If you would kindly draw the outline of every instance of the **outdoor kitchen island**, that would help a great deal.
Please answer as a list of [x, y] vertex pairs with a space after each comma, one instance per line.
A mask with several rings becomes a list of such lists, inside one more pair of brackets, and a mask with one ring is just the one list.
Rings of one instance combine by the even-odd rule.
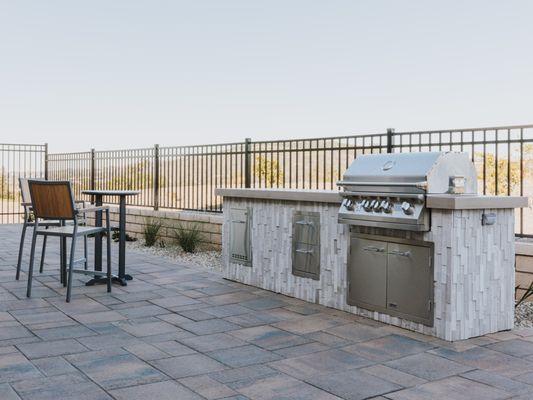
[[[527, 206], [527, 199], [520, 197], [460, 196], [443, 194], [427, 196], [426, 205], [431, 210], [431, 230], [423, 232], [348, 225], [337, 222], [342, 197], [335, 191], [268, 189], [218, 189], [217, 194], [224, 197], [223, 251], [224, 255], [224, 278], [359, 315], [447, 340], [459, 340], [513, 328], [515, 272], [514, 267], [514, 208]], [[388, 272], [394, 281], [386, 283], [387, 271], [380, 271], [380, 257], [387, 254], [382, 248], [388, 245], [400, 256], [409, 253], [402, 241], [421, 245], [414, 248], [425, 250], [428, 255], [427, 264], [413, 267], [422, 269], [404, 277]], [[388, 309], [385, 293], [399, 290], [407, 291], [406, 310], [415, 310], [404, 315], [399, 304], [399, 310]], [[367, 248], [358, 266], [353, 266], [353, 246]], [[417, 314], [416, 299], [420, 292], [426, 308]], [[363, 292], [362, 299], [350, 293], [350, 285], [354, 285]], [[365, 295], [370, 303], [367, 307], [348, 304], [365, 304]], [[423, 258], [424, 250], [419, 254], [415, 250], [414, 255]], [[350, 279], [359, 280], [360, 284], [350, 283]], [[417, 278], [418, 272], [429, 279]], [[314, 233], [305, 227], [316, 227]]]

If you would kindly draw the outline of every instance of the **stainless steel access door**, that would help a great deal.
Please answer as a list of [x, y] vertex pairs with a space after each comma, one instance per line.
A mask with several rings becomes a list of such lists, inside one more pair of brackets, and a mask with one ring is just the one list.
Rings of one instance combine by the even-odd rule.
[[387, 308], [403, 315], [410, 316], [407, 318], [428, 324], [432, 323], [431, 315], [433, 275], [431, 261], [431, 251], [430, 247], [398, 243], [388, 243], [387, 263], [388, 267], [387, 292]]
[[229, 210], [230, 226], [230, 235], [229, 252], [230, 262], [244, 265], [251, 266], [251, 245], [250, 235], [251, 225], [250, 221], [251, 211], [247, 208], [232, 208]]
[[377, 308], [382, 310], [386, 308], [387, 273], [387, 243], [381, 241], [365, 239], [352, 236], [350, 247], [350, 258], [348, 266], [348, 280], [349, 284], [348, 297], [348, 304], [373, 309]]
[[293, 213], [292, 240], [292, 275], [319, 280], [320, 278], [320, 214], [317, 212], [307, 212], [296, 210]]

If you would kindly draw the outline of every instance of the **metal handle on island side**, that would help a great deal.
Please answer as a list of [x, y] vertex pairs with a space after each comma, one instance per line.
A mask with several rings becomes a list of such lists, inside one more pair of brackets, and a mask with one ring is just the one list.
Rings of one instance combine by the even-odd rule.
[[314, 250], [312, 249], [310, 250], [296, 249], [295, 252], [300, 253], [306, 254], [310, 254], [314, 253]]
[[363, 250], [367, 251], [376, 252], [385, 252], [385, 250], [384, 248], [380, 248], [372, 246], [368, 246], [363, 248]]
[[405, 257], [409, 257], [411, 256], [411, 252], [409, 251], [402, 252], [402, 251], [393, 250], [388, 253], [388, 254], [393, 255], [401, 256]]
[[309, 221], [302, 220], [300, 221], [296, 221], [296, 224], [301, 225], [305, 225], [303, 226], [308, 225], [313, 226], [314, 224], [313, 222]]

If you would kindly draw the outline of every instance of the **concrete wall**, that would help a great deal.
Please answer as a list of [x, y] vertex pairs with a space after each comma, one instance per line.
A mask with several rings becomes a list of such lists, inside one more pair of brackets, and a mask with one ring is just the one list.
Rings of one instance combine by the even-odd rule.
[[[166, 242], [174, 241], [174, 230], [179, 223], [185, 227], [191, 224], [197, 224], [202, 232], [202, 246], [206, 248], [220, 249], [222, 240], [222, 214], [213, 213], [167, 210], [161, 210], [157, 211], [147, 208], [128, 206], [127, 208], [126, 229], [128, 234], [143, 240], [143, 230], [148, 219], [160, 219], [163, 225], [160, 232], [161, 239]], [[118, 226], [119, 217], [118, 212], [118, 206], [111, 205], [111, 222], [113, 226]], [[89, 223], [92, 223], [91, 218]]]
[[[516, 285], [519, 285], [521, 287], [528, 287], [533, 280], [533, 242], [518, 241], [516, 244]], [[517, 294], [517, 298], [521, 297], [525, 290], [518, 290]]]

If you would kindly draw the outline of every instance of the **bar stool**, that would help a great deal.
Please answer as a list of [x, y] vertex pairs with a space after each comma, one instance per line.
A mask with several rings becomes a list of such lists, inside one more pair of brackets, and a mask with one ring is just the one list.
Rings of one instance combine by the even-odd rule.
[[[16, 280], [19, 280], [26, 232], [28, 227], [34, 227], [31, 199], [28, 182], [30, 180], [26, 178], [19, 178], [19, 186], [22, 200], [21, 205], [23, 209], [23, 224], [19, 248], [16, 273]], [[56, 227], [61, 226], [61, 221], [57, 220], [42, 220], [39, 225], [46, 228], [55, 226]], [[39, 272], [43, 272], [46, 248], [46, 235], [43, 240], [43, 244], [41, 256]], [[78, 220], [81, 225], [86, 225], [86, 217], [84, 213], [79, 215]], [[84, 241], [84, 257], [87, 259], [87, 239], [85, 236]], [[75, 203], [85, 207], [86, 201], [76, 201]], [[85, 269], [87, 269], [87, 260], [85, 261]], [[63, 274], [61, 274], [61, 280], [63, 283]], [[41, 179], [33, 179], [37, 181]]]
[[[111, 235], [109, 209], [107, 206], [91, 207], [81, 209], [77, 208], [69, 181], [56, 181], [28, 180], [33, 214], [35, 219], [32, 239], [27, 288], [27, 297], [31, 297], [32, 282], [37, 236], [55, 236], [64, 239], [71, 238], [71, 244], [68, 268], [66, 301], [70, 303], [72, 287], [72, 273], [79, 273], [87, 275], [107, 276], [107, 291], [111, 293]], [[75, 269], [74, 264], [86, 263], [86, 257], [75, 260], [75, 253], [77, 238], [105, 232], [107, 237], [107, 272], [82, 269]], [[91, 227], [79, 225], [78, 217], [80, 213], [98, 212], [105, 211], [106, 215], [106, 227]], [[46, 227], [43, 229], [40, 225], [40, 220], [44, 222], [48, 220], [60, 220], [61, 226]], [[47, 241], [43, 240], [43, 252]]]

